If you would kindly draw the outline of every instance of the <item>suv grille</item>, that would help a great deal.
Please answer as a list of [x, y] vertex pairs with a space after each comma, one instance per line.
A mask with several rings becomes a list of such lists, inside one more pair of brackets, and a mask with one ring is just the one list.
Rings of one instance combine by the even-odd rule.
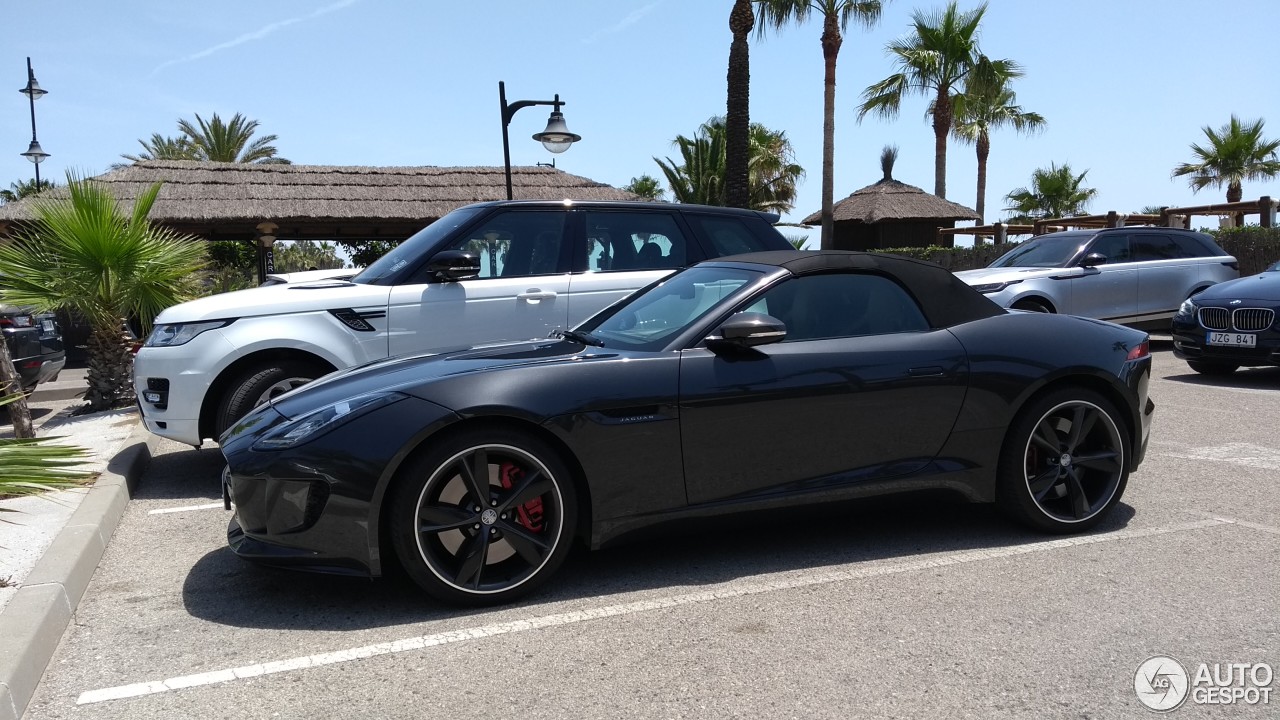
[[1242, 308], [1232, 311], [1232, 323], [1237, 331], [1262, 331], [1270, 327], [1274, 321], [1274, 310], [1266, 308]]
[[1217, 308], [1207, 307], [1200, 309], [1199, 314], [1200, 324], [1208, 330], [1227, 331], [1230, 327], [1230, 319], [1229, 311], [1224, 308]]

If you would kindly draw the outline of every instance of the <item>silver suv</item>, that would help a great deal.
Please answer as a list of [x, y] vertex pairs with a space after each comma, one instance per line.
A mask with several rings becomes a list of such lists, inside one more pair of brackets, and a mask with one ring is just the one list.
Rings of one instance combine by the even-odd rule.
[[957, 272], [957, 276], [1001, 306], [1017, 309], [1068, 314], [1106, 320], [1145, 329], [1167, 329], [1181, 302], [1211, 285], [1239, 277], [1238, 263], [1206, 234], [1174, 228], [1141, 226], [1059, 232], [1038, 236], [1018, 244], [985, 269]]

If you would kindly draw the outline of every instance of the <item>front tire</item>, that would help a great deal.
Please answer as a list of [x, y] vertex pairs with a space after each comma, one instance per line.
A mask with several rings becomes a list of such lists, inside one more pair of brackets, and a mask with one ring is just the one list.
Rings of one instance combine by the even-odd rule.
[[1224, 376], [1233, 374], [1239, 367], [1239, 365], [1227, 363], [1221, 363], [1192, 360], [1187, 360], [1188, 366], [1194, 371], [1200, 374], [1212, 376]]
[[443, 602], [464, 606], [485, 606], [509, 602], [536, 590], [559, 568], [568, 553], [576, 525], [578, 507], [570, 472], [556, 451], [534, 436], [504, 428], [461, 433], [406, 464], [390, 496], [389, 539], [406, 573], [429, 595]]
[[1027, 299], [1028, 300], [1020, 300], [1011, 305], [1012, 309], [1043, 313], [1051, 313], [1052, 311], [1047, 305], [1041, 302]]
[[1127, 484], [1129, 441], [1127, 431], [1119, 413], [1111, 402], [1096, 392], [1081, 388], [1065, 388], [1036, 399], [1020, 412], [1010, 429], [1002, 449], [997, 481], [997, 500], [1002, 510], [1017, 520], [1040, 530], [1053, 533], [1081, 532], [1098, 524], [1119, 501]]
[[301, 361], [277, 361], [253, 366], [235, 378], [229, 386], [220, 404], [213, 436], [219, 438], [224, 431], [259, 405], [322, 376], [329, 372], [315, 364]]

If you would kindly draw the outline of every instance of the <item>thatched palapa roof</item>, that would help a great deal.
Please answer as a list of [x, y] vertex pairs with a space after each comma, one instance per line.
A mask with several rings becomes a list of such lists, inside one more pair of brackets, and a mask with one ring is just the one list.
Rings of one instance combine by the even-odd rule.
[[[361, 236], [406, 236], [457, 207], [474, 202], [506, 199], [503, 167], [371, 167], [224, 163], [185, 161], [144, 161], [108, 172], [94, 179], [109, 186], [126, 206], [154, 182], [164, 183], [149, 219], [186, 231], [209, 237], [252, 236], [254, 226], [261, 222], [277, 223], [280, 237]], [[514, 196], [518, 199], [635, 200], [636, 196], [616, 188], [552, 168], [519, 166], [512, 168]], [[0, 222], [31, 219], [31, 198], [0, 206]], [[65, 187], [44, 193], [41, 197], [66, 196]]]
[[[949, 201], [916, 187], [890, 178], [886, 178], [859, 190], [834, 205], [833, 210], [835, 222], [848, 221], [871, 224], [886, 221], [913, 220], [978, 220], [976, 212], [964, 206]], [[815, 224], [821, 222], [821, 211], [812, 214], [803, 220], [803, 224]]]

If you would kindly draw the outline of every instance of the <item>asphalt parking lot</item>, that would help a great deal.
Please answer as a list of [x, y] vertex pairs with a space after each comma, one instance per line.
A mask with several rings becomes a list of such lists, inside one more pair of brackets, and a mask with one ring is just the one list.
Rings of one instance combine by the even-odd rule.
[[[1116, 513], [1096, 533], [1060, 538], [1041, 536], [1011, 525], [992, 510], [938, 498], [905, 498], [675, 529], [666, 535], [595, 553], [577, 552], [545, 591], [517, 605], [466, 613], [431, 603], [405, 579], [366, 580], [316, 576], [258, 567], [238, 560], [226, 548], [217, 451], [161, 442], [25, 718], [321, 717], [355, 713], [367, 717], [616, 718], [620, 717], [1119, 718], [1148, 716], [1134, 691], [1135, 670], [1152, 655], [1173, 656], [1191, 671], [1201, 663], [1280, 663], [1280, 436], [1280, 368], [1247, 370], [1225, 379], [1202, 379], [1173, 357], [1167, 343], [1156, 343], [1152, 396], [1158, 408], [1150, 449]], [[1280, 714], [1280, 695], [1267, 704], [1197, 705], [1188, 700], [1176, 716], [1272, 718]]]

